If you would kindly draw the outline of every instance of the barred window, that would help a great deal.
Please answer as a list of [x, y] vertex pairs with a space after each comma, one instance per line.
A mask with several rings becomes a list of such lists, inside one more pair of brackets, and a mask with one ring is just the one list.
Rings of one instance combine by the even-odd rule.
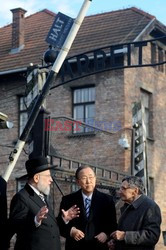
[[21, 135], [25, 126], [27, 122], [28, 118], [27, 108], [25, 103], [24, 100], [25, 97], [20, 97], [19, 100], [19, 112], [20, 110], [19, 117], [19, 135]]
[[[89, 124], [89, 125], [92, 124], [95, 117], [95, 87], [87, 87], [83, 88], [75, 89], [73, 91], [73, 115], [75, 120]], [[90, 130], [88, 127], [84, 126], [79, 126], [79, 131], [76, 131], [75, 127], [73, 128], [73, 132], [76, 133], [86, 133], [90, 131]]]
[[141, 90], [141, 100], [143, 105], [144, 111], [144, 120], [146, 128], [146, 135], [147, 137], [151, 137], [152, 139], [153, 135], [153, 132], [152, 127], [153, 129], [152, 116], [152, 94], [149, 92], [142, 89]]

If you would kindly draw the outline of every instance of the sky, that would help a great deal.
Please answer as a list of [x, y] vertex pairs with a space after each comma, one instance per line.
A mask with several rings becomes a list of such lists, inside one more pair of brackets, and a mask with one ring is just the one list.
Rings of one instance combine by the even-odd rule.
[[[46, 8], [56, 13], [61, 12], [73, 18], [76, 17], [84, 0], [5, 0], [1, 0], [2, 1], [0, 11], [0, 27], [10, 24], [12, 21], [12, 15], [10, 9], [21, 7], [27, 11], [26, 16], [30, 15]], [[161, 22], [166, 25], [166, 0], [92, 0], [87, 15], [97, 14], [110, 11], [116, 10], [133, 7], [136, 7], [154, 16]]]

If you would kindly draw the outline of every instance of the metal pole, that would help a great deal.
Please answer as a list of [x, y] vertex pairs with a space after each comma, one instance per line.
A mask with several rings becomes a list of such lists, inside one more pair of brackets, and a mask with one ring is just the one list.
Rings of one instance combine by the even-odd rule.
[[39, 112], [39, 110], [49, 91], [52, 83], [57, 75], [69, 51], [78, 31], [82, 23], [90, 4], [91, 0], [84, 0], [84, 2], [80, 10], [76, 19], [75, 20], [63, 46], [59, 53], [57, 58], [53, 65], [53, 66], [48, 76], [44, 85], [41, 93], [38, 97], [30, 114], [29, 118], [25, 127], [14, 149], [11, 153], [9, 159], [9, 163], [6, 171], [3, 176], [4, 180], [8, 181], [9, 178], [19, 157], [27, 139], [30, 132]]
[[52, 176], [53, 181], [57, 187], [60, 192], [63, 197], [64, 195], [61, 189], [56, 180], [54, 176]]
[[131, 175], [134, 175], [135, 161], [135, 157], [134, 159], [135, 153], [135, 130], [133, 127], [132, 131], [132, 135], [131, 146]]

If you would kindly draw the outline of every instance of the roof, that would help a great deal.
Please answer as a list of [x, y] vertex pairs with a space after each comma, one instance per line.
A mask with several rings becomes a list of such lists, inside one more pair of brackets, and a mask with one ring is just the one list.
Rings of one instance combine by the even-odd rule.
[[[112, 44], [116, 44], [126, 42], [132, 42], [146, 27], [150, 23], [154, 17], [136, 8], [129, 8], [126, 9], [109, 12], [88, 16], [84, 20], [76, 37], [69, 53], [69, 57], [70, 56], [78, 54], [101, 47], [109, 46]], [[29, 66], [30, 63], [37, 64], [41, 65], [44, 52], [48, 49], [48, 45], [45, 41], [49, 30], [54, 20], [56, 14], [46, 9], [38, 12], [25, 18], [25, 47], [19, 52], [14, 54], [10, 54], [12, 41], [12, 24], [8, 25], [4, 27], [0, 28], [0, 53], [1, 57], [0, 64], [0, 72], [14, 70], [23, 68]], [[164, 25], [160, 24], [165, 32], [166, 34], [166, 28]]]

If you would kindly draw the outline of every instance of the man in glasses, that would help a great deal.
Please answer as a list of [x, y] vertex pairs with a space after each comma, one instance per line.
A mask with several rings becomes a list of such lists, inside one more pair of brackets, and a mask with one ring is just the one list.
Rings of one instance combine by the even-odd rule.
[[108, 244], [110, 249], [127, 250], [154, 250], [155, 245], [158, 241], [160, 234], [161, 214], [159, 206], [155, 202], [149, 198], [144, 194], [144, 190], [145, 190], [143, 182], [141, 178], [134, 176], [123, 178], [119, 193], [122, 201], [124, 202], [124, 206], [121, 209], [121, 216], [118, 223], [118, 229], [110, 235], [111, 239]]
[[[96, 176], [92, 168], [86, 165], [87, 166], [82, 166], [77, 169], [75, 174], [76, 182], [80, 189], [74, 193], [68, 195], [63, 197], [60, 207], [60, 212], [63, 207], [66, 210], [75, 204], [80, 208], [80, 212], [79, 216], [70, 221], [65, 227], [60, 227], [61, 234], [66, 238], [66, 242], [65, 249], [68, 250], [101, 250], [108, 249], [107, 243], [106, 243], [110, 233], [116, 230], [116, 217], [115, 206], [113, 201], [112, 196], [106, 194], [99, 191], [95, 188], [96, 184]], [[61, 211], [59, 215], [61, 218]]]

